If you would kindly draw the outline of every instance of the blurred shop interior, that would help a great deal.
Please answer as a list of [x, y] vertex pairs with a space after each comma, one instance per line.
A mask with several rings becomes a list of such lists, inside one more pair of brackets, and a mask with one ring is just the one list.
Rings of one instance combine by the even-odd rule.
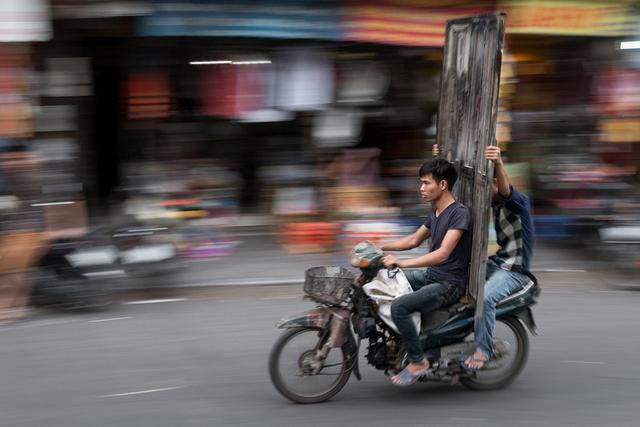
[[19, 141], [39, 155], [42, 192], [35, 198], [44, 206], [47, 228], [78, 232], [106, 222], [165, 224], [180, 231], [185, 253], [196, 258], [230, 254], [241, 233], [269, 231], [289, 253], [330, 251], [364, 238], [385, 238], [415, 229], [429, 209], [419, 198], [417, 169], [430, 156], [436, 133], [444, 24], [449, 19], [500, 10], [507, 12], [497, 131], [513, 183], [532, 196], [538, 238], [589, 243], [603, 222], [637, 220], [640, 203], [638, 168], [640, 164], [640, 49], [620, 49], [622, 42], [640, 39], [640, 15], [634, 2], [512, 1], [498, 2], [422, 1], [228, 1], [216, 2], [25, 0], [24, 9], [42, 19], [40, 34], [29, 40], [0, 42], [0, 140], [7, 144]]

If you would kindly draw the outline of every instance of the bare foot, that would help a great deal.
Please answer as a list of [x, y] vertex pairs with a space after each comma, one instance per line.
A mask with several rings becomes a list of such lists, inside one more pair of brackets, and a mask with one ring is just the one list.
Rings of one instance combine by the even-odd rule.
[[464, 362], [466, 367], [473, 370], [477, 370], [481, 369], [488, 360], [488, 356], [481, 351], [480, 350], [476, 350], [473, 355], [467, 358]]

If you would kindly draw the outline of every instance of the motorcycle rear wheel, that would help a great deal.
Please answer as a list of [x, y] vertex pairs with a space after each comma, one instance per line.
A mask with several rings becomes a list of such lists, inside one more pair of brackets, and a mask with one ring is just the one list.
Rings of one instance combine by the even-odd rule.
[[[517, 318], [511, 317], [497, 319], [496, 324], [496, 332], [500, 323], [505, 326], [514, 336], [514, 343], [517, 347], [515, 350], [515, 357], [501, 374], [497, 376], [491, 376], [491, 371], [487, 370], [480, 370], [473, 376], [460, 378], [460, 382], [468, 388], [474, 390], [493, 390], [503, 388], [512, 382], [522, 370], [528, 357], [529, 347], [529, 340], [525, 329], [522, 324]], [[491, 359], [488, 363], [492, 363]]]
[[[328, 400], [337, 394], [346, 384], [351, 373], [349, 362], [349, 356], [340, 348], [333, 348], [325, 361], [325, 365], [318, 374], [305, 373], [306, 368], [304, 364], [305, 357], [322, 344], [323, 329], [310, 327], [287, 329], [276, 342], [271, 352], [269, 362], [269, 371], [271, 380], [276, 389], [285, 397], [297, 403], [318, 403]], [[283, 354], [294, 340], [304, 337], [310, 344], [303, 344], [304, 351], [297, 355], [295, 363], [298, 372], [294, 375], [303, 380], [308, 379], [316, 379], [322, 376], [335, 376], [335, 380], [326, 386], [321, 386], [318, 390], [310, 391], [303, 391], [304, 384], [299, 388], [286, 379], [286, 374], [292, 375], [284, 370], [282, 364], [291, 361], [286, 359]], [[330, 373], [324, 372], [325, 370], [338, 371]]]

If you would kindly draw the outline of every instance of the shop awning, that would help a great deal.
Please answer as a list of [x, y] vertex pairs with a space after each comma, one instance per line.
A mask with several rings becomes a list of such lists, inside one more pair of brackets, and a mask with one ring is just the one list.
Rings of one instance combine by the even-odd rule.
[[506, 21], [507, 33], [514, 34], [537, 34], [591, 36], [622, 36], [638, 34], [638, 16], [634, 11], [632, 2], [627, 1], [559, 0], [502, 0], [499, 5], [499, 9], [506, 13]]
[[440, 46], [444, 44], [446, 21], [491, 12], [496, 8], [493, 2], [477, 3], [472, 6], [460, 6], [460, 2], [407, 0], [350, 0], [345, 2], [345, 8], [343, 20], [343, 37], [347, 40], [398, 45], [431, 46]]
[[446, 21], [498, 11], [506, 13], [506, 34], [534, 34], [600, 36], [622, 36], [637, 33], [638, 14], [631, 1], [623, 0], [614, 3], [602, 0], [488, 0], [469, 1], [451, 0], [228, 0], [217, 1], [197, 0], [149, 0], [148, 15], [138, 17], [136, 33], [141, 36], [191, 36], [339, 40], [410, 46], [443, 46]]
[[246, 37], [317, 39], [340, 40], [340, 2], [332, 0], [289, 0], [285, 2], [276, 0], [250, 0], [218, 1], [214, 2], [197, 0], [174, 1], [156, 0], [152, 2], [153, 12], [148, 16], [139, 18], [136, 33], [141, 36], [201, 36]]

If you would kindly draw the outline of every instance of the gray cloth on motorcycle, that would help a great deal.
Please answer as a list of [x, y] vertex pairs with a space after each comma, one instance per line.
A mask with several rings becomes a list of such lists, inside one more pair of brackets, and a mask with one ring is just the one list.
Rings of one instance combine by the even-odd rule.
[[382, 250], [380, 249], [373, 243], [370, 241], [366, 240], [357, 244], [352, 250], [350, 254], [350, 261], [351, 265], [355, 267], [359, 267], [362, 260], [365, 260], [369, 262], [381, 257], [384, 255]]
[[[390, 327], [395, 331], [399, 333], [397, 327], [393, 321], [391, 315], [391, 307], [393, 300], [400, 296], [414, 292], [402, 270], [398, 270], [394, 277], [389, 277], [389, 270], [381, 269], [373, 280], [363, 286], [363, 290], [368, 297], [375, 302], [378, 307], [377, 311], [380, 318]], [[416, 331], [419, 333], [421, 329], [421, 314], [417, 312], [412, 314], [412, 319], [416, 327]]]

